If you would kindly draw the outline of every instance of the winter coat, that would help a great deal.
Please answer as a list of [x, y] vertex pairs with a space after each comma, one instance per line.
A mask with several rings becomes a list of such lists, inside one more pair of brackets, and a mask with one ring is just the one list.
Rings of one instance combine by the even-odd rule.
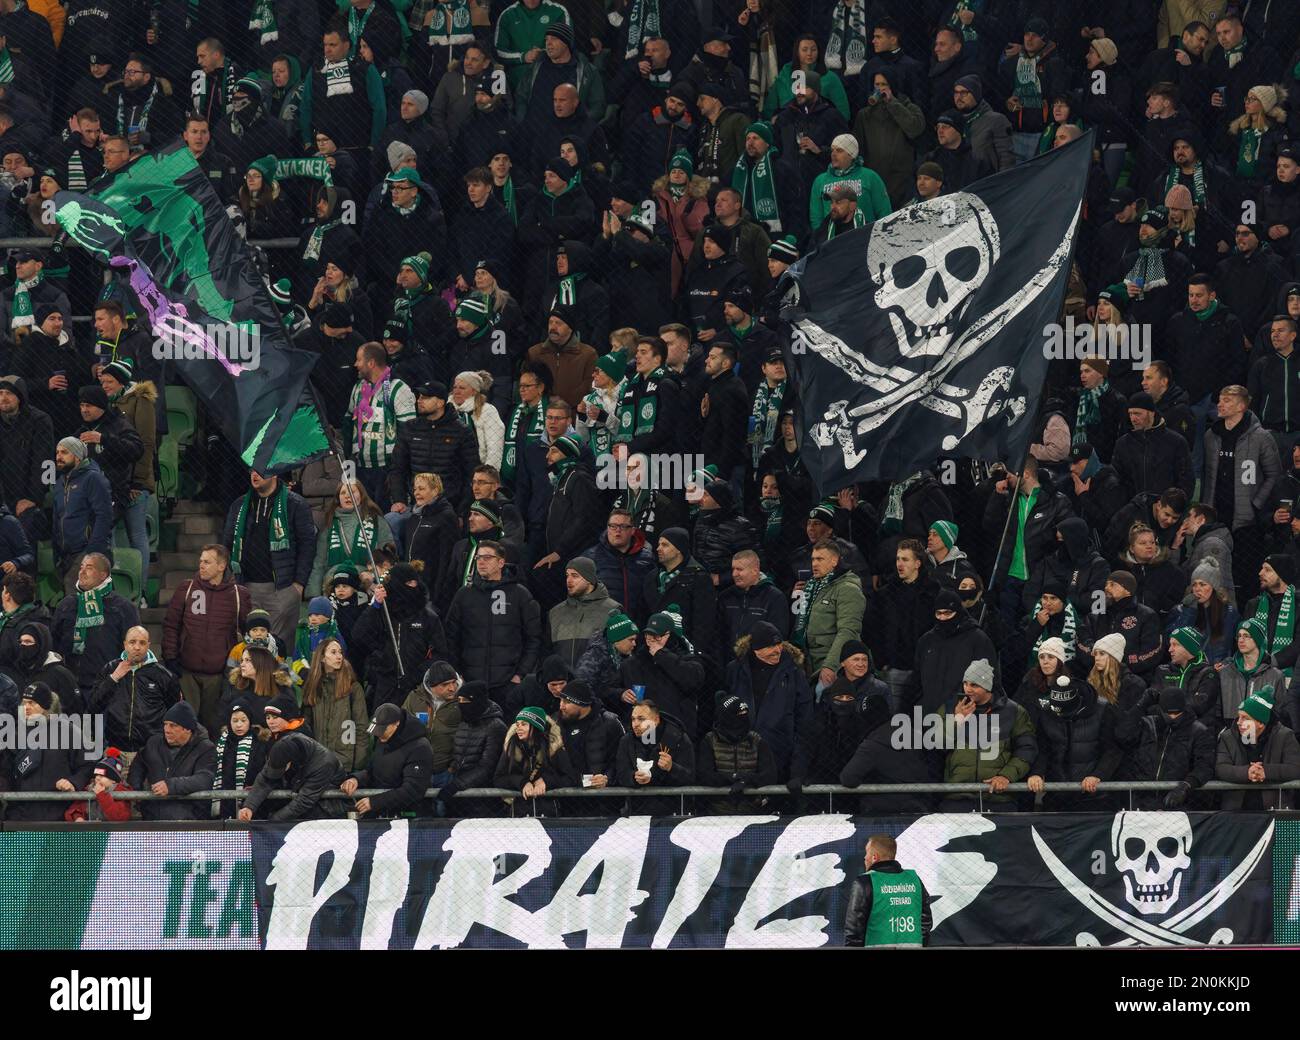
[[[1208, 728], [1186, 711], [1172, 721], [1162, 713], [1151, 715], [1129, 713], [1120, 719], [1116, 728], [1116, 736], [1125, 747], [1133, 749], [1130, 757], [1134, 772], [1133, 779], [1174, 781], [1188, 784], [1192, 788], [1200, 787], [1213, 778], [1215, 755], [1214, 734]], [[1158, 809], [1163, 807], [1167, 791], [1142, 791], [1133, 793], [1135, 804], [1141, 809]]]
[[1035, 726], [1038, 754], [1031, 768], [1031, 775], [1037, 775], [1048, 781], [1080, 781], [1089, 776], [1096, 776], [1104, 781], [1114, 777], [1122, 762], [1123, 753], [1115, 739], [1114, 732], [1118, 710], [1099, 697], [1090, 685], [1080, 682], [1079, 703], [1077, 710], [1070, 716], [1059, 715], [1050, 709], [1039, 712]]
[[695, 169], [698, 175], [713, 182], [729, 184], [732, 171], [738, 159], [744, 152], [744, 143], [749, 120], [745, 114], [729, 107], [724, 107], [714, 123], [701, 117], [696, 140]]
[[994, 665], [995, 678], [1000, 675], [997, 652], [992, 641], [963, 608], [951, 621], [937, 623], [917, 641], [913, 683], [919, 689], [919, 702], [924, 712], [933, 712], [960, 694], [964, 674], [968, 666], [976, 660], [985, 660]]
[[[994, 691], [993, 699], [973, 712], [971, 726], [978, 715], [996, 715], [998, 719], [998, 754], [990, 757], [987, 750], [975, 746], [972, 740], [959, 741], [968, 746], [948, 749], [944, 765], [944, 783], [984, 782], [995, 776], [1004, 776], [1014, 784], [1026, 778], [1039, 752], [1032, 722], [1024, 707], [1009, 699], [1000, 691]], [[985, 804], [1012, 802], [1014, 795], [984, 795]], [[943, 718], [954, 713], [955, 699], [938, 709]]]
[[941, 146], [934, 148], [923, 156], [922, 162], [933, 162], [939, 165], [943, 171], [942, 185], [945, 194], [961, 191], [976, 181], [991, 174], [993, 170], [983, 161], [976, 156], [967, 141], [963, 140], [954, 148]]
[[[779, 111], [772, 120], [772, 127], [780, 152], [797, 178], [799, 198], [811, 198], [814, 181], [826, 170], [830, 157], [830, 145], [835, 136], [849, 132], [848, 122], [832, 104], [823, 98], [819, 98], [811, 107], [799, 105], [797, 99]], [[820, 149], [820, 153], [806, 152], [800, 149], [799, 140], [806, 134]], [[815, 228], [821, 221], [810, 219], [809, 227]]]
[[410, 486], [414, 475], [423, 472], [437, 473], [443, 481], [443, 496], [457, 509], [469, 492], [470, 476], [480, 462], [475, 434], [459, 420], [453, 408], [447, 407], [440, 419], [434, 420], [421, 416], [399, 426], [396, 446], [389, 462], [387, 479], [389, 493], [394, 501], [410, 502]]
[[[1112, 387], [1102, 394], [1098, 403], [1099, 421], [1085, 427], [1087, 441], [1092, 446], [1103, 463], [1107, 463], [1111, 460], [1118, 437], [1128, 429], [1126, 405], [1126, 398]], [[1077, 434], [1077, 407], [1082, 388], [1078, 388], [1073, 394], [1065, 415], [1071, 428], [1072, 435]]]
[[434, 601], [448, 558], [448, 547], [454, 545], [459, 538], [455, 510], [445, 498], [441, 496], [425, 506], [412, 508], [410, 518], [404, 532], [407, 559], [413, 562], [418, 560], [424, 562], [421, 577], [429, 594], [430, 601]]
[[616, 771], [619, 745], [626, 730], [616, 715], [595, 705], [585, 718], [568, 720], [562, 718], [557, 721], [576, 784], [585, 775], [605, 775], [613, 785]]
[[[548, 790], [578, 786], [579, 778], [570, 761], [559, 726], [554, 719], [548, 717], [545, 744], [521, 744], [512, 727], [508, 729], [502, 743], [502, 751], [497, 761], [492, 786], [521, 791], [525, 784], [541, 779]], [[536, 730], [530, 732], [536, 741]]]
[[652, 189], [657, 208], [658, 222], [667, 228], [672, 249], [670, 294], [673, 299], [678, 297], [687, 265], [691, 258], [702, 230], [709, 217], [709, 205], [707, 197], [710, 182], [699, 176], [691, 177], [686, 192], [675, 200], [669, 191], [667, 175], [663, 175], [654, 181]]
[[915, 665], [915, 657], [919, 639], [933, 627], [934, 601], [939, 589], [924, 573], [913, 583], [904, 583], [895, 572], [884, 581], [868, 603], [870, 622], [862, 630], [870, 648], [872, 664], [877, 668], [889, 668], [911, 671]]
[[498, 748], [502, 747], [507, 731], [500, 707], [494, 702], [489, 702], [481, 720], [471, 721], [462, 717], [454, 733], [452, 757], [448, 769], [455, 777], [459, 788], [481, 788], [491, 786], [499, 756]]
[[619, 315], [632, 328], [657, 328], [666, 323], [670, 314], [669, 286], [669, 269], [672, 251], [665, 236], [659, 235], [645, 242], [625, 227], [616, 234], [599, 242], [595, 250], [595, 264], [603, 273], [609, 297], [609, 313]]
[[983, 99], [971, 113], [967, 114], [967, 136], [973, 155], [993, 173], [1010, 169], [1016, 164], [1011, 141], [1011, 125], [1006, 115], [1000, 112], [994, 112], [988, 99]]
[[[77, 790], [83, 789], [89, 781], [94, 764], [79, 748], [11, 748], [0, 755], [0, 789], [16, 792], [54, 792], [58, 781], [69, 780]], [[52, 801], [10, 802], [6, 807], [6, 820], [18, 822], [37, 821], [62, 821], [66, 807], [65, 803]], [[20, 727], [26, 724], [20, 714], [16, 723]], [[89, 748], [90, 733], [82, 737]]]
[[[779, 772], [769, 744], [760, 734], [752, 730], [738, 740], [732, 740], [713, 728], [701, 738], [696, 752], [695, 779], [700, 786], [729, 788], [738, 783], [748, 787], [772, 786], [778, 782]], [[742, 813], [767, 803], [765, 799], [754, 799], [731, 794], [721, 798], [712, 798], [697, 804], [697, 811], [711, 815], [729, 815]]]
[[770, 675], [766, 691], [757, 697], [753, 686], [752, 657], [749, 637], [743, 637], [735, 647], [736, 660], [728, 664], [725, 687], [729, 692], [742, 698], [748, 706], [751, 727], [761, 736], [771, 749], [779, 782], [807, 777], [812, 767], [814, 727], [814, 702], [809, 684], [803, 673], [804, 653], [791, 643], [783, 641], [781, 657]]
[[744, 550], [758, 548], [759, 541], [757, 533], [748, 519], [735, 512], [722, 509], [702, 510], [695, 521], [691, 543], [692, 557], [702, 565], [710, 574], [719, 576], [719, 590], [731, 583], [731, 562], [735, 554]]
[[548, 551], [558, 554], [561, 566], [573, 558], [601, 531], [607, 516], [606, 500], [596, 486], [594, 476], [584, 465], [573, 465], [555, 484], [546, 515], [545, 542]]
[[[620, 740], [617, 756], [616, 775], [614, 785], [619, 787], [640, 788], [634, 779], [638, 760], [652, 760], [649, 786], [670, 787], [693, 785], [695, 778], [695, 751], [694, 744], [682, 723], [670, 713], [661, 710], [661, 719], [653, 744], [648, 745], [630, 729]], [[679, 811], [679, 799], [634, 798], [629, 801], [631, 813], [637, 815], [669, 815]], [[658, 767], [658, 754], [665, 750], [672, 758], [671, 769], [666, 772]]]
[[428, 816], [428, 804], [425, 797], [433, 771], [433, 754], [424, 725], [411, 713], [404, 711], [397, 730], [387, 741], [376, 740], [368, 766], [351, 771], [350, 777], [357, 780], [359, 788], [385, 788], [382, 794], [370, 796], [371, 809], [362, 819], [390, 818], [401, 815]]
[[685, 291], [685, 301], [689, 323], [696, 334], [710, 328], [720, 335], [726, 332], [727, 328], [724, 311], [724, 302], [727, 294], [733, 289], [750, 281], [747, 270], [733, 255], [725, 254], [713, 260], [704, 259], [702, 246], [692, 253], [693, 261], [688, 267]]
[[[1236, 471], [1234, 475], [1234, 512], [1229, 524], [1233, 530], [1254, 525], [1268, 505], [1273, 485], [1282, 472], [1275, 439], [1261, 425], [1253, 412], [1246, 412], [1241, 421], [1244, 426], [1236, 441], [1233, 458]], [[1219, 450], [1226, 430], [1222, 419], [1211, 424], [1205, 433], [1205, 474], [1201, 492], [1201, 501], [1214, 503], [1219, 472]], [[1220, 516], [1226, 524], [1230, 518]], [[1250, 480], [1244, 478], [1248, 472]]]
[[709, 692], [701, 689], [707, 674], [699, 653], [685, 646], [679, 637], [673, 635], [666, 646], [653, 656], [640, 640], [632, 653], [620, 663], [619, 676], [625, 690], [641, 684], [645, 689], [644, 699], [654, 701], [661, 711], [670, 713], [679, 719], [688, 734], [697, 732], [698, 702], [702, 694]]
[[620, 605], [610, 597], [604, 584], [598, 581], [594, 587], [577, 597], [568, 596], [548, 612], [548, 633], [552, 653], [560, 657], [571, 670], [594, 635], [603, 634], [605, 624], [611, 614], [620, 611]]
[[1214, 275], [1215, 284], [1220, 299], [1239, 319], [1242, 328], [1253, 330], [1270, 317], [1278, 290], [1289, 277], [1288, 270], [1283, 261], [1266, 243], [1262, 243], [1253, 253], [1247, 256], [1238, 252], [1231, 253], [1217, 265]]
[[[896, 747], [892, 739], [894, 729], [891, 722], [887, 721], [867, 731], [836, 779], [844, 787], [856, 787], [868, 783], [904, 784], [911, 783], [934, 783], [940, 780], [938, 760], [933, 753], [918, 747]], [[934, 806], [934, 795], [900, 792], [890, 794], [864, 795], [859, 799], [859, 812], [865, 815], [892, 813], [927, 813]]]
[[[1057, 550], [1056, 533], [1059, 525], [1072, 516], [1068, 501], [1059, 493], [1043, 485], [1026, 518], [1023, 537], [1025, 566], [1028, 575], [1032, 576], [1041, 565], [1044, 559]], [[990, 495], [984, 513], [984, 529], [987, 536], [995, 539], [1001, 536], [1004, 526], [1008, 527], [1006, 551], [1002, 555], [997, 577], [1001, 579], [1009, 573], [1016, 539], [1019, 491], [1011, 493], [994, 492]], [[1008, 511], [1013, 510], [1008, 526]]]
[[[1261, 654], [1254, 671], [1247, 676], [1238, 665], [1235, 655], [1217, 672], [1219, 699], [1218, 704], [1202, 717], [1211, 730], [1217, 725], [1230, 725], [1234, 723], [1239, 706], [1248, 697], [1269, 686], [1273, 687], [1276, 709], [1280, 711], [1286, 706], [1281, 693], [1286, 688], [1287, 680], [1271, 655]], [[1286, 720], [1294, 724], [1297, 719]]]
[[289, 789], [295, 796], [286, 801], [278, 800], [271, 802], [269, 819], [281, 822], [341, 817], [347, 802], [323, 799], [322, 794], [338, 788], [344, 777], [336, 755], [323, 745], [302, 733], [288, 733], [277, 738], [277, 743], [291, 741], [298, 745], [296, 752], [301, 764], [291, 768], [280, 781], [272, 781], [263, 768], [242, 806], [257, 813], [267, 801], [267, 797], [273, 789]]
[[432, 661], [447, 659], [448, 644], [439, 615], [428, 603], [427, 591], [421, 586], [415, 589], [403, 588], [403, 603], [390, 590], [387, 598], [388, 612], [399, 649], [401, 665], [399, 669], [383, 606], [373, 603], [359, 618], [353, 631], [354, 644], [371, 648], [365, 659], [367, 695], [372, 710], [385, 703], [401, 704], [411, 689], [419, 684]]
[[807, 657], [805, 664], [807, 674], [814, 677], [821, 668], [837, 668], [842, 647], [846, 641], [860, 638], [866, 602], [860, 577], [840, 562], [832, 575], [829, 583], [816, 598], [807, 604], [808, 620], [805, 628], [804, 641]]
[[745, 461], [751, 395], [732, 365], [723, 373], [712, 378], [706, 390], [707, 412], [703, 424], [703, 435], [698, 448], [706, 464], [714, 464], [724, 479]]
[[639, 625], [647, 619], [649, 613], [644, 609], [647, 576], [656, 572], [657, 568], [653, 552], [641, 532], [635, 532], [627, 552], [618, 551], [610, 547], [607, 532], [602, 532], [595, 544], [581, 553], [595, 562], [598, 581], [622, 610]]
[[749, 636], [757, 621], [767, 621], [775, 626], [783, 637], [789, 636], [791, 628], [790, 603], [785, 593], [765, 574], [761, 574], [758, 583], [746, 590], [732, 584], [720, 588], [717, 596], [718, 612], [718, 637], [724, 646], [734, 647], [738, 641]]
[[[114, 518], [114, 504], [110, 483], [94, 461], [87, 459], [67, 473], [60, 474], [54, 489], [54, 518], [53, 541], [56, 557], [66, 560], [83, 553], [96, 552], [111, 555], [111, 543]], [[45, 495], [38, 493], [34, 499], [39, 502]]]
[[229, 649], [243, 637], [248, 612], [253, 606], [249, 592], [226, 570], [219, 584], [213, 584], [196, 576], [175, 592], [168, 606], [164, 624], [163, 661], [178, 663], [182, 671], [206, 675], [221, 675], [224, 671]]
[[359, 683], [353, 683], [351, 689], [341, 698], [337, 697], [335, 687], [337, 674], [324, 674], [313, 705], [303, 704], [303, 709], [316, 739], [336, 754], [345, 770], [354, 771], [364, 767], [370, 755], [370, 740], [366, 731], [370, 721], [363, 689]]
[[519, 582], [512, 565], [507, 564], [501, 582], [490, 583], [476, 574], [468, 585], [458, 590], [452, 600], [445, 623], [449, 654], [458, 671], [467, 680], [482, 680], [494, 689], [505, 685], [516, 675], [521, 677], [535, 670], [540, 661], [541, 639], [540, 607], [527, 589]]
[[452, 759], [456, 731], [461, 721], [460, 704], [454, 699], [444, 701], [430, 696], [421, 684], [410, 692], [402, 706], [405, 711], [419, 718], [425, 729], [425, 733], [433, 753], [431, 775], [446, 772]]
[[[81, 654], [74, 654], [73, 649], [77, 611], [77, 599], [75, 594], [64, 597], [56, 608], [51, 627], [54, 648], [66, 661], [73, 662], [79, 687], [86, 691], [98, 682], [105, 663], [119, 660], [127, 630], [141, 623], [137, 606], [117, 593], [110, 593], [103, 601], [104, 625], [85, 629], [85, 648]], [[125, 745], [118, 744], [124, 750], [132, 750]]]
[[1244, 385], [1248, 377], [1247, 358], [1243, 345], [1243, 323], [1238, 316], [1221, 302], [1213, 314], [1201, 320], [1185, 306], [1168, 321], [1165, 331], [1166, 357], [1192, 404], [1196, 404], [1225, 385], [1234, 383]]
[[86, 711], [105, 715], [105, 739], [111, 745], [128, 752], [140, 752], [155, 735], [161, 737], [164, 714], [182, 698], [178, 679], [163, 665], [152, 659], [134, 668], [119, 681], [111, 677], [120, 659], [115, 657], [102, 665], [97, 681], [86, 687]]
[[[154, 474], [157, 439], [157, 424], [156, 403], [158, 399], [158, 392], [154, 382], [147, 380], [132, 383], [115, 403], [115, 407], [123, 416], [140, 441], [141, 451], [129, 473], [126, 484], [130, 487], [153, 491], [157, 488]], [[97, 446], [106, 453], [111, 450], [121, 450], [113, 444], [107, 447], [102, 443]], [[102, 418], [96, 428], [105, 433]], [[123, 445], [129, 444], [129, 437], [122, 440]]]
[[643, 603], [646, 618], [675, 604], [680, 610], [685, 636], [699, 652], [711, 656], [718, 656], [719, 649], [716, 638], [716, 590], [707, 571], [694, 559], [686, 559], [674, 570], [661, 593], [658, 582], [659, 574], [657, 569], [648, 573], [643, 586]]
[[924, 134], [926, 125], [925, 116], [918, 104], [908, 96], [893, 95], [890, 100], [867, 105], [859, 110], [853, 122], [853, 135], [858, 141], [862, 158], [884, 181], [892, 204], [896, 207], [906, 201], [914, 187], [913, 169], [915, 161], [915, 143]]
[[[215, 747], [204, 728], [200, 726], [191, 735], [187, 743], [179, 748], [169, 746], [162, 731], [150, 736], [144, 747], [133, 760], [128, 781], [135, 790], [145, 790], [161, 780], [167, 784], [169, 796], [211, 791], [216, 769]], [[141, 816], [147, 820], [188, 820], [211, 819], [211, 803], [199, 800], [170, 801], [144, 801], [140, 806]]]
[[1124, 486], [1125, 495], [1130, 498], [1141, 493], [1161, 494], [1170, 487], [1180, 487], [1191, 499], [1194, 482], [1190, 451], [1185, 438], [1166, 426], [1163, 419], [1157, 419], [1155, 426], [1147, 430], [1134, 430], [1117, 439], [1110, 461]]
[[1212, 663], [1202, 658], [1189, 664], [1184, 670], [1170, 662], [1157, 669], [1151, 686], [1158, 690], [1166, 686], [1177, 686], [1186, 692], [1188, 709], [1213, 729], [1217, 728], [1220, 699], [1219, 674]]
[[[305, 589], [310, 579], [316, 544], [317, 531], [310, 507], [303, 497], [291, 490], [287, 494], [286, 508], [287, 530], [289, 545], [285, 550], [269, 550], [269, 516], [265, 527], [268, 532], [268, 549], [274, 582], [277, 589], [282, 590], [295, 583], [301, 584]], [[250, 490], [244, 498], [237, 498], [231, 505], [226, 517], [223, 533], [222, 544], [233, 551], [235, 531], [241, 506], [246, 498], [249, 503], [249, 515], [246, 521], [246, 535], [252, 528], [253, 511], [258, 504], [260, 496]], [[241, 561], [231, 559], [231, 566], [238, 574]]]
[[[1295, 732], [1280, 722], [1275, 721], [1266, 727], [1256, 744], [1247, 746], [1235, 725], [1228, 725], [1218, 736], [1215, 760], [1215, 780], [1240, 784], [1249, 784], [1249, 766], [1256, 760], [1265, 766], [1265, 781], [1270, 783], [1300, 779], [1300, 747]], [[1291, 790], [1260, 790], [1258, 794], [1264, 809], [1293, 809], [1295, 802], [1295, 792]], [[1240, 810], [1251, 791], [1228, 791], [1221, 794], [1220, 808], [1224, 810]]]
[[633, 115], [623, 134], [622, 153], [624, 170], [642, 190], [646, 190], [659, 179], [666, 176], [672, 156], [681, 148], [693, 156], [697, 153], [700, 122], [688, 111], [675, 121], [668, 115], [662, 104], [657, 104], [647, 110]]
[[535, 345], [527, 351], [528, 364], [543, 364], [550, 370], [553, 378], [552, 394], [563, 399], [573, 407], [589, 392], [597, 358], [596, 349], [580, 341], [576, 333], [565, 343], [558, 347], [549, 340]]
[[1115, 603], [1105, 603], [1104, 608], [1088, 613], [1088, 631], [1079, 633], [1079, 648], [1090, 653], [1097, 640], [1108, 634], [1117, 633], [1125, 637], [1125, 664], [1138, 675], [1144, 677], [1152, 673], [1162, 659], [1165, 649], [1162, 639], [1162, 626], [1160, 617], [1150, 608], [1140, 603], [1131, 595]]
[[1129, 530], [1135, 523], [1142, 522], [1151, 528], [1159, 545], [1170, 550], [1178, 528], [1176, 524], [1166, 528], [1161, 526], [1155, 516], [1154, 507], [1160, 497], [1158, 493], [1144, 493], [1134, 497], [1132, 501], [1115, 513], [1106, 527], [1102, 539], [1101, 548], [1108, 558], [1117, 559], [1124, 553], [1127, 547]]

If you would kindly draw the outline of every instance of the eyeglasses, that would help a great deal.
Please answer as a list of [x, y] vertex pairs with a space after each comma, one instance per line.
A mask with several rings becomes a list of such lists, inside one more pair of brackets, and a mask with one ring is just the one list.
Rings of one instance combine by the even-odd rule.
[[476, 560], [487, 561], [498, 561], [503, 559], [502, 557], [494, 554], [488, 554], [480, 553], [476, 556]]
[[628, 530], [632, 529], [636, 526], [632, 524], [624, 524], [609, 522], [606, 527], [610, 530]]
[[136, 76], [145, 74], [143, 68], [134, 68], [128, 67], [124, 69], [124, 76]]
[[520, 390], [529, 389], [534, 389], [539, 388], [541, 384], [534, 382], [521, 382], [517, 385]]

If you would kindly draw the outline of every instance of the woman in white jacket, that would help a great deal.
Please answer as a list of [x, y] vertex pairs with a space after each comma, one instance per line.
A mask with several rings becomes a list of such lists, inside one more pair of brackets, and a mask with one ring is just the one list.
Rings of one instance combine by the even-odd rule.
[[505, 427], [497, 409], [486, 401], [486, 394], [492, 385], [493, 377], [486, 371], [464, 371], [455, 376], [452, 391], [452, 398], [460, 419], [476, 433], [480, 459], [483, 463], [499, 469], [504, 449]]

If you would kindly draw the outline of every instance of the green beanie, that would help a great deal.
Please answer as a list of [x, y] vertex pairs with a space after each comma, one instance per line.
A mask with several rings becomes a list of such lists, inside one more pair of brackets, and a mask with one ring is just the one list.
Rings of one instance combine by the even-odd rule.
[[581, 456], [584, 440], [575, 432], [568, 432], [555, 440], [552, 445], [559, 449], [564, 456], [571, 459], [577, 459]]
[[1192, 627], [1185, 626], [1175, 629], [1171, 634], [1171, 638], [1179, 643], [1194, 657], [1200, 656], [1204, 643], [1204, 638], [1200, 632]]
[[612, 645], [624, 639], [639, 634], [636, 626], [626, 614], [616, 612], [608, 618], [604, 631], [607, 642]]
[[752, 133], [760, 137], [770, 146], [774, 143], [774, 139], [772, 126], [767, 121], [759, 120], [750, 124], [745, 131], [746, 135]]
[[268, 154], [248, 164], [248, 169], [257, 171], [262, 174], [264, 181], [269, 185], [275, 178], [275, 174], [277, 166], [277, 160], [274, 155]]
[[490, 315], [490, 308], [486, 298], [480, 293], [471, 293], [461, 300], [455, 311], [455, 317], [471, 323], [477, 328], [481, 328], [488, 323]]
[[947, 549], [951, 550], [957, 542], [959, 528], [956, 523], [949, 521], [937, 521], [931, 524], [930, 529], [936, 534]]
[[272, 301], [278, 306], [284, 309], [292, 304], [291, 284], [288, 278], [281, 278], [269, 286]]
[[421, 283], [427, 282], [429, 270], [432, 258], [430, 253], [422, 252], [417, 254], [403, 258], [400, 265], [409, 267], [420, 277]]
[[597, 358], [596, 366], [611, 380], [616, 384], [624, 378], [626, 373], [626, 361], [621, 353], [612, 352]]
[[1239, 623], [1236, 631], [1246, 631], [1254, 641], [1262, 653], [1267, 652], [1268, 644], [1266, 627], [1259, 619], [1252, 617]]
[[676, 151], [670, 161], [670, 169], [684, 169], [688, 176], [693, 176], [695, 168], [693, 160], [689, 153], [683, 148]]
[[535, 706], [526, 706], [519, 711], [515, 718], [515, 722], [523, 721], [528, 723], [540, 733], [545, 734], [548, 729], [548, 717], [542, 708]]
[[[1257, 722], [1267, 725], [1270, 721], [1273, 709], [1273, 705], [1261, 696], [1265, 690], [1261, 690], [1246, 697], [1239, 706], [1237, 710], [1245, 713]], [[1271, 693], [1271, 687], [1266, 687], [1267, 690]]]
[[1098, 300], [1107, 300], [1121, 315], [1131, 302], [1125, 285], [1121, 282], [1104, 287], [1098, 294]]

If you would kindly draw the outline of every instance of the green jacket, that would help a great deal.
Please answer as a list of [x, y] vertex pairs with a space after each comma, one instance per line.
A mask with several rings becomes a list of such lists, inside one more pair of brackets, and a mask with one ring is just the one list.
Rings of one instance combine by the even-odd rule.
[[524, 62], [524, 55], [533, 48], [543, 49], [545, 32], [548, 26], [562, 22], [572, 25], [567, 9], [552, 0], [542, 0], [535, 10], [530, 10], [521, 2], [515, 2], [504, 10], [497, 22], [494, 39], [494, 49], [507, 74], [510, 91], [517, 96], [526, 78], [530, 83], [534, 73], [533, 67]]
[[348, 695], [341, 698], [335, 696], [335, 676], [324, 675], [314, 705], [307, 705], [304, 712], [310, 722], [315, 739], [337, 755], [345, 772], [352, 772], [363, 768], [369, 759], [371, 739], [367, 731], [370, 722], [364, 691], [359, 683], [354, 682]]
[[[1004, 776], [1013, 783], [1026, 779], [1037, 754], [1037, 742], [1032, 721], [1024, 707], [999, 692], [984, 710], [977, 709], [976, 716], [984, 715], [995, 716], [998, 722], [998, 739], [997, 754], [986, 758], [978, 747], [950, 747], [945, 758], [944, 783], [984, 782], [995, 776]], [[1010, 794], [986, 795], [985, 800], [1008, 802], [1014, 797]], [[937, 711], [942, 720], [948, 711], [946, 705]]]
[[822, 667], [838, 668], [841, 649], [845, 642], [861, 638], [865, 603], [865, 598], [858, 575], [844, 569], [808, 607], [809, 616], [805, 634], [806, 666], [809, 676], [815, 675]]
[[813, 181], [810, 193], [810, 227], [814, 230], [820, 227], [830, 211], [829, 193], [838, 185], [849, 184], [856, 187], [859, 199], [858, 207], [867, 224], [891, 213], [892, 207], [884, 181], [875, 171], [864, 166], [858, 157], [847, 170], [841, 172], [829, 167]]
[[402, 706], [407, 711], [416, 716], [426, 712], [429, 717], [426, 727], [426, 734], [433, 751], [432, 774], [447, 772], [453, 756], [455, 734], [461, 720], [461, 709], [457, 700], [441, 701], [430, 696], [420, 684], [408, 694]]

